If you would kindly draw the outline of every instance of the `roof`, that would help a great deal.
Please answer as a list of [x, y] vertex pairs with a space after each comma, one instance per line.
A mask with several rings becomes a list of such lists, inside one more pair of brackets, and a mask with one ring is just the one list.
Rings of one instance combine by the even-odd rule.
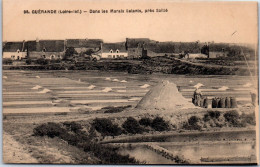
[[121, 43], [103, 43], [102, 46], [102, 51], [104, 52], [108, 52], [112, 49], [114, 51], [118, 50], [117, 49], [121, 52], [126, 52], [126, 50], [125, 43], [123, 42], [119, 42]]
[[174, 49], [175, 49], [174, 43], [170, 42], [159, 42], [155, 43], [149, 43], [144, 45], [144, 48], [148, 50], [152, 51], [156, 53], [174, 53]]
[[24, 42], [6, 42], [3, 48], [3, 52], [16, 52], [17, 50], [24, 51], [25, 50], [24, 46], [23, 48]]
[[99, 39], [67, 39], [66, 42], [66, 46], [69, 47], [79, 48], [83, 47], [90, 48], [99, 48], [101, 43], [103, 43], [103, 40]]
[[151, 40], [148, 38], [126, 38], [126, 44], [128, 48], [136, 48], [140, 45], [147, 43], [149, 43]]
[[41, 40], [38, 42], [34, 41], [30, 41], [26, 42], [26, 47], [28, 50], [29, 51], [35, 51], [40, 52], [44, 50], [44, 48], [46, 52], [63, 52], [64, 50], [64, 40]]

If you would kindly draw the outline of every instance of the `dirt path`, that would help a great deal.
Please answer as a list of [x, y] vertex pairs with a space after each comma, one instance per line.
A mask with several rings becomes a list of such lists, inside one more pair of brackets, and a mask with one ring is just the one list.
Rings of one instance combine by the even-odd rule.
[[38, 161], [34, 158], [23, 148], [21, 144], [20, 144], [12, 138], [13, 137], [5, 132], [3, 132], [3, 162], [6, 163], [38, 163]]

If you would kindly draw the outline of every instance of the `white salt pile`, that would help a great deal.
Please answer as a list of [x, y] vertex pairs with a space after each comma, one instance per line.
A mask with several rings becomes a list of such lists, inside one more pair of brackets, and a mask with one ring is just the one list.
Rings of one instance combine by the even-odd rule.
[[169, 109], [188, 108], [196, 108], [193, 104], [183, 97], [181, 93], [178, 91], [177, 86], [173, 83], [168, 82], [170, 81], [162, 81], [157, 85], [150, 89], [150, 91], [146, 93], [146, 94], [140, 101], [137, 105], [137, 108], [146, 109]]
[[37, 93], [47, 93], [52, 91], [50, 90], [45, 88], [41, 91]]
[[7, 76], [3, 76], [3, 79], [7, 79]]
[[140, 97], [133, 97], [128, 100], [130, 101], [137, 101], [141, 99]]
[[40, 76], [36, 76], [36, 78], [40, 78]]
[[106, 79], [105, 77], [105, 80], [109, 80], [110, 82], [111, 78], [107, 77]]
[[251, 87], [253, 85], [251, 83], [247, 83], [242, 86], [244, 87]]
[[151, 85], [147, 84], [142, 85], [144, 86], [140, 86], [140, 88], [147, 88]]
[[218, 90], [223, 90], [224, 91], [230, 88], [226, 86], [221, 86], [223, 87], [218, 88]]
[[93, 89], [97, 86], [93, 85], [88, 86], [90, 87], [86, 87], [89, 89]]
[[123, 93], [127, 91], [125, 90], [116, 90], [116, 92], [118, 92]]
[[106, 88], [101, 91], [103, 92], [108, 92], [112, 91], [112, 88], [106, 87]]
[[30, 89], [36, 90], [42, 88], [42, 86], [37, 85], [32, 88]]
[[128, 81], [125, 80], [123, 80], [119, 82], [125, 83]]
[[119, 80], [117, 79], [113, 79], [114, 82], [119, 82]]
[[201, 83], [197, 83], [197, 84], [193, 86], [196, 88], [200, 88], [202, 86], [206, 86]]

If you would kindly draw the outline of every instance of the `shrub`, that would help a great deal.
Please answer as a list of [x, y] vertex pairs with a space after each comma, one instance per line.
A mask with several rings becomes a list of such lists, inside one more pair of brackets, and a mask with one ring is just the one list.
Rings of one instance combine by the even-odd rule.
[[142, 118], [139, 120], [139, 124], [142, 125], [147, 126], [151, 126], [152, 122], [153, 121], [149, 118]]
[[129, 133], [135, 134], [140, 133], [142, 133], [144, 130], [140, 125], [137, 120], [132, 117], [128, 117], [126, 121], [123, 123], [122, 127]]
[[124, 106], [114, 107], [110, 106], [102, 108], [103, 109], [105, 109], [104, 113], [115, 113], [122, 112], [124, 109], [132, 107], [131, 105], [126, 105], [128, 106]]
[[50, 60], [50, 63], [61, 63], [61, 60], [59, 59], [54, 59]]
[[32, 60], [28, 58], [27, 60], [26, 58], [26, 64], [29, 65], [32, 63]]
[[[42, 124], [34, 128], [34, 134], [40, 136], [46, 136], [44, 135], [51, 137], [56, 136], [63, 140], [68, 142], [68, 144], [72, 145], [84, 150], [85, 152], [89, 152], [99, 159], [100, 161], [97, 163], [106, 164], [138, 164], [139, 162], [133, 158], [129, 157], [129, 155], [122, 155], [118, 153], [117, 152], [118, 148], [117, 147], [109, 146], [105, 146], [90, 140], [91, 138], [84, 132], [79, 130], [74, 133], [72, 133], [66, 129], [62, 128], [60, 124], [56, 123], [45, 123], [47, 124]], [[64, 122], [63, 124], [66, 126], [72, 126], [76, 125], [78, 127], [79, 124], [75, 122]]]
[[214, 118], [218, 119], [220, 116], [220, 111], [210, 111], [208, 112], [210, 117], [213, 118]]
[[169, 130], [169, 125], [164, 119], [160, 117], [156, 117], [152, 122], [151, 127], [157, 131], [162, 131]]
[[122, 129], [117, 125], [112, 123], [111, 120], [104, 118], [97, 118], [93, 121], [92, 125], [94, 128], [104, 136], [117, 136], [121, 134], [122, 134]]
[[36, 63], [41, 65], [45, 65], [49, 64], [49, 60], [42, 58], [40, 58], [36, 60]]
[[196, 116], [191, 116], [188, 120], [189, 125], [193, 126], [194, 125], [195, 125], [199, 122], [199, 118]]
[[204, 113], [203, 121], [206, 122], [210, 120], [211, 119], [218, 119], [219, 118], [221, 114], [220, 115], [220, 111], [208, 111], [205, 115]]
[[37, 136], [47, 136], [52, 138], [61, 136], [61, 135], [66, 133], [65, 129], [62, 128], [60, 124], [51, 122], [49, 122], [38, 126], [33, 130], [33, 134]]
[[250, 114], [244, 114], [244, 112], [241, 116], [242, 121], [241, 122], [245, 124], [246, 123], [252, 125], [256, 125], [255, 114], [254, 113]]
[[231, 125], [235, 126], [239, 126], [240, 122], [239, 121], [239, 113], [235, 110], [230, 110], [232, 111], [227, 111], [224, 115], [225, 120], [231, 124]]
[[78, 123], [74, 121], [70, 122], [67, 121], [62, 124], [64, 125], [70, 130], [74, 132], [76, 132], [84, 128]]
[[200, 122], [200, 118], [199, 118], [196, 116], [191, 116], [188, 120], [188, 122], [185, 122], [183, 126], [184, 129], [191, 130], [201, 130], [202, 127], [198, 124]]
[[12, 59], [2, 59], [2, 63], [5, 65], [11, 65], [13, 63]]

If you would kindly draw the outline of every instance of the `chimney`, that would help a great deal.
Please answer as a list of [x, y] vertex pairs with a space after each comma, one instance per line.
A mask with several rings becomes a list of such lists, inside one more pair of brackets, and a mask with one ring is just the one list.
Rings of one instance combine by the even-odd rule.
[[24, 51], [25, 41], [24, 39], [23, 42], [21, 53], [22, 52]]
[[40, 52], [40, 48], [39, 39], [37, 36], [36, 41], [36, 51]]
[[101, 53], [103, 53], [103, 43], [101, 41], [100, 46]]

